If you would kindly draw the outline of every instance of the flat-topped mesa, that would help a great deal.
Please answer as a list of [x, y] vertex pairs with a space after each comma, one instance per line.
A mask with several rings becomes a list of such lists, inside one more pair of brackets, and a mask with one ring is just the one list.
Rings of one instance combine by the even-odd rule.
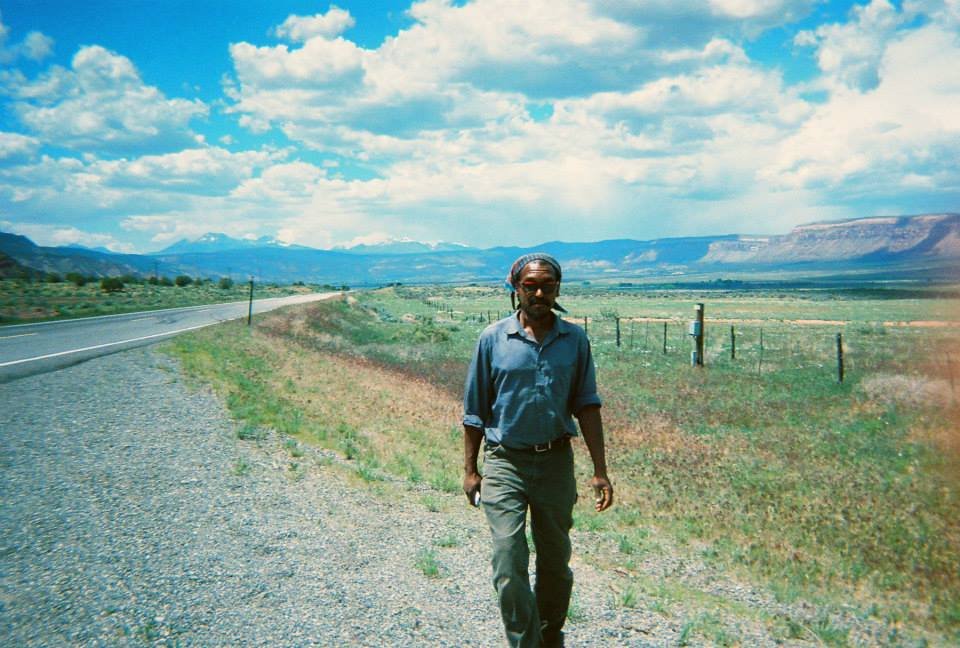
[[900, 217], [878, 217], [799, 225], [786, 235], [765, 237], [743, 237], [713, 242], [701, 263], [782, 263], [816, 261], [838, 261], [875, 256], [960, 257], [960, 214], [945, 213]]

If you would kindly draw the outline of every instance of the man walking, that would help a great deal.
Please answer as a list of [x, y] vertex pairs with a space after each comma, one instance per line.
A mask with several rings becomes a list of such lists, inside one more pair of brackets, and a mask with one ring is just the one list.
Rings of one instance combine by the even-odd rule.
[[[569, 565], [572, 510], [577, 497], [570, 438], [577, 435], [576, 418], [595, 467], [591, 482], [596, 494], [596, 511], [604, 511], [613, 504], [613, 488], [607, 475], [600, 406], [590, 345], [583, 329], [560, 318], [553, 311], [566, 312], [556, 303], [562, 275], [559, 263], [547, 253], [522, 255], [513, 265], [506, 283], [519, 300], [518, 311], [486, 328], [480, 336], [466, 380], [463, 417], [465, 452], [463, 488], [471, 504], [482, 500], [493, 538], [493, 578], [508, 642], [515, 647], [563, 646], [563, 628], [574, 580]], [[536, 554], [536, 581], [532, 592], [528, 575], [529, 553], [525, 531], [528, 508]], [[481, 442], [485, 441], [483, 478], [476, 468]]]

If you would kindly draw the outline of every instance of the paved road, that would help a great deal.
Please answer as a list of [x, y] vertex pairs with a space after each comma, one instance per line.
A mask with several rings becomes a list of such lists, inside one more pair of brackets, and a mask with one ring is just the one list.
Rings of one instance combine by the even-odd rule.
[[[0, 327], [0, 383], [26, 376], [54, 370], [102, 355], [147, 344], [179, 333], [246, 316], [248, 311], [248, 302], [226, 303], [97, 317], [7, 326]], [[325, 299], [340, 293], [330, 292], [256, 300], [253, 306], [255, 314], [290, 305]]]

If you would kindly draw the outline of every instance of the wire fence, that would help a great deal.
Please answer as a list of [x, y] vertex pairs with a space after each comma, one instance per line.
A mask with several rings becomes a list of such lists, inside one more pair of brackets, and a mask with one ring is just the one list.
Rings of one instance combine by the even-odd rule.
[[[786, 320], [708, 319], [704, 323], [704, 365], [730, 367], [761, 374], [788, 369], [812, 369], [822, 371], [825, 378], [841, 382], [855, 376], [880, 373], [924, 373], [949, 382], [952, 394], [960, 384], [960, 357], [953, 357], [960, 344], [960, 327], [923, 331], [868, 322], [802, 322]], [[563, 318], [585, 328], [597, 358], [665, 355], [679, 365], [688, 361], [695, 346], [688, 319], [653, 317], [627, 317], [566, 313]], [[451, 305], [433, 303], [442, 307], [437, 313], [452, 320], [492, 323], [510, 314], [507, 310], [458, 311]]]

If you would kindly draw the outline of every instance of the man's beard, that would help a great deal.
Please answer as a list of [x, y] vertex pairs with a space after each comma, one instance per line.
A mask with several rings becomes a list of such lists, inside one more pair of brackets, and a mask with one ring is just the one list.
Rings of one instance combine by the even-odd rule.
[[[532, 320], [539, 321], [551, 318], [552, 312], [549, 303], [542, 301], [528, 303], [523, 309], [523, 311], [527, 318]], [[544, 306], [547, 308], [539, 309], [535, 309], [534, 306]]]

